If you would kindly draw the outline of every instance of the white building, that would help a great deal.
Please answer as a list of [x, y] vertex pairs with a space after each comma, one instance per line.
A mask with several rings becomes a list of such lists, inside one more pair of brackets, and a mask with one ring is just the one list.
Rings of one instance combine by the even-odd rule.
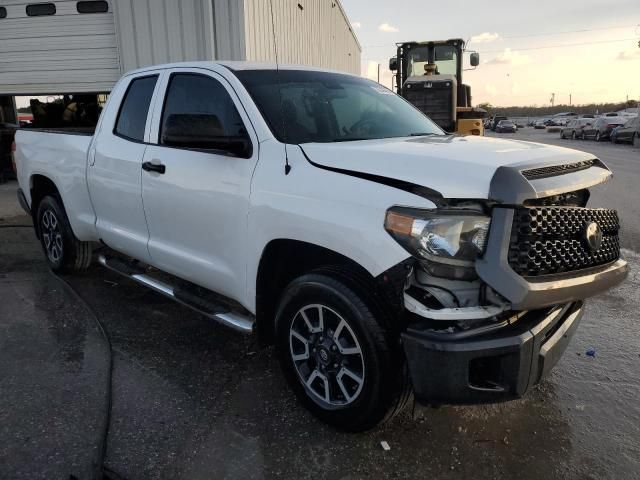
[[89, 1], [55, 0], [45, 3], [41, 0], [0, 0], [0, 97], [0, 107], [4, 103], [6, 113], [10, 108], [10, 95], [38, 95], [92, 92], [108, 92], [123, 72], [146, 65], [189, 60], [230, 60], [275, 61], [277, 53], [280, 63], [297, 63], [330, 68], [359, 74], [361, 48], [339, 0], [109, 0]]

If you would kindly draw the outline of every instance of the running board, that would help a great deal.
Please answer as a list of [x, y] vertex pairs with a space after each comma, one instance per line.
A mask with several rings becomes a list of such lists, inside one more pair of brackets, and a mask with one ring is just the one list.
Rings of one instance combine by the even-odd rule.
[[154, 278], [143, 271], [118, 258], [111, 258], [101, 254], [98, 258], [99, 263], [111, 270], [174, 300], [179, 303], [186, 306], [212, 320], [245, 334], [252, 334], [255, 322], [251, 316], [234, 312], [226, 306], [215, 303], [198, 295], [161, 280]]

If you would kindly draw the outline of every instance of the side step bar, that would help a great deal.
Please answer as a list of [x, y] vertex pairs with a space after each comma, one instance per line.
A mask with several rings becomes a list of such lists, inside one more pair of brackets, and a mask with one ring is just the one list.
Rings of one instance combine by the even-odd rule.
[[242, 333], [247, 334], [253, 333], [255, 322], [253, 317], [231, 311], [227, 306], [216, 304], [193, 293], [187, 292], [175, 286], [152, 277], [143, 271], [132, 266], [119, 258], [113, 258], [100, 254], [98, 258], [99, 263], [111, 270], [170, 298], [215, 321]]

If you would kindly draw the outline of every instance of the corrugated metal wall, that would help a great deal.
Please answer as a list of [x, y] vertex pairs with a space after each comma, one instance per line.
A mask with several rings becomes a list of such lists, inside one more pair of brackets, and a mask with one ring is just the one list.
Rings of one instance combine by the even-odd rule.
[[37, 2], [20, 0], [0, 0], [0, 5], [7, 9], [7, 17], [0, 20], [0, 94], [37, 94], [92, 91], [108, 91], [120, 75], [112, 7], [107, 13], [89, 14], [77, 14], [76, 1], [55, 1], [56, 14], [49, 16], [27, 17], [25, 5]]
[[[122, 73], [140, 67], [154, 64], [193, 60], [236, 60], [275, 61], [274, 42], [269, 0], [110, 0], [108, 13], [78, 14], [75, 0], [55, 0], [56, 15], [27, 18], [24, 7], [39, 0], [0, 0], [0, 6], [7, 8], [7, 18], [0, 19], [0, 94], [41, 94], [109, 91]], [[275, 28], [279, 59], [283, 63], [298, 63], [341, 70], [358, 74], [360, 70], [360, 47], [338, 0], [273, 0]]]
[[241, 17], [242, 0], [114, 0], [117, 20], [117, 33], [123, 72], [149, 65], [182, 61], [197, 60], [230, 59], [237, 60], [243, 59], [244, 48]]
[[[303, 64], [340, 70], [360, 75], [360, 63], [361, 49], [348, 20], [338, 0], [272, 0], [278, 57], [281, 63]], [[246, 56], [247, 60], [260, 61], [275, 61], [274, 40], [269, 0], [244, 0]]]

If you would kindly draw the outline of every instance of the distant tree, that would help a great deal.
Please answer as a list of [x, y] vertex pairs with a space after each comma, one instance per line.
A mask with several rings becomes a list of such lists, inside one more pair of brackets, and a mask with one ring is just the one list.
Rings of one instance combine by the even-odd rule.
[[493, 105], [488, 102], [484, 102], [477, 105], [476, 106], [477, 108], [481, 108], [487, 111], [489, 115], [493, 115], [492, 114], [495, 108]]

